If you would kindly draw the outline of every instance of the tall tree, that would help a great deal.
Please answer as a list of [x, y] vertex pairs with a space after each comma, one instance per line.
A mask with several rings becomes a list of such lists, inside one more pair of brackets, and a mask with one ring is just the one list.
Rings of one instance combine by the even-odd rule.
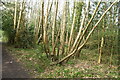
[[41, 19], [39, 25], [39, 26], [41, 30], [41, 35], [39, 35], [39, 37], [37, 41], [37, 45], [40, 41], [40, 39], [43, 40], [43, 35], [44, 31], [43, 33], [44, 29], [43, 31], [44, 23], [44, 1], [42, 0], [41, 3]]
[[59, 54], [63, 54], [64, 53], [64, 49], [63, 46], [64, 48], [65, 38], [65, 34], [66, 22], [66, 11], [67, 3], [65, 1], [64, 5], [63, 14], [63, 19], [61, 23], [61, 31], [60, 38], [60, 42], [61, 46], [60, 44], [60, 50]]
[[50, 13], [52, 6], [53, 3], [51, 1], [50, 7], [49, 4], [50, 2], [48, 0], [47, 10], [46, 17], [45, 15], [45, 20], [43, 26], [44, 26], [43, 29], [44, 30], [43, 34], [44, 32], [43, 36], [43, 40], [44, 44], [45, 52], [47, 55], [48, 56], [50, 52], [49, 51], [48, 41], [47, 30], [48, 21], [48, 17]]
[[72, 27], [71, 28], [69, 40], [68, 45], [68, 52], [70, 50], [71, 46], [71, 41], [73, 37], [73, 32], [75, 24], [76, 14], [76, 8], [75, 10], [73, 20]]
[[17, 42], [17, 39], [19, 35], [20, 25], [23, 13], [25, 6], [25, 1], [23, 0], [21, 5], [21, 9], [20, 9], [18, 21], [16, 31], [15, 42]]
[[16, 25], [17, 13], [17, 0], [15, 0], [15, 7], [14, 18], [14, 29], [16, 29]]
[[56, 0], [56, 7], [54, 12], [54, 16], [52, 28], [52, 47], [53, 45], [52, 50], [53, 50], [52, 53], [55, 54], [55, 33], [56, 21], [58, 8], [58, 0]]
[[[104, 37], [102, 37], [101, 42], [99, 54], [98, 63], [101, 63], [101, 59], [103, 50], [104, 42]], [[104, 23], [103, 25], [103, 32], [104, 30]]]
[[72, 56], [73, 55], [77, 52], [81, 50], [86, 43], [90, 37], [90, 36], [98, 25], [104, 17], [105, 15], [112, 7], [117, 1], [117, 0], [113, 2], [109, 7], [102, 15], [98, 21], [93, 27], [87, 36], [85, 40], [81, 45], [79, 43], [78, 48], [74, 49], [71, 53], [66, 56], [59, 61], [54, 64], [56, 64], [61, 63]]

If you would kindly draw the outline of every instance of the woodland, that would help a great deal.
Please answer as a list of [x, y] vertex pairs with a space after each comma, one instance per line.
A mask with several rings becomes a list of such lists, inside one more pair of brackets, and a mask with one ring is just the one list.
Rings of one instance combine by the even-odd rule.
[[0, 38], [2, 42], [6, 43], [6, 50], [19, 62], [36, 78], [119, 78], [119, 61], [118, 57], [120, 52], [119, 43], [120, 38], [119, 34], [120, 32], [120, 28], [118, 28], [119, 21], [118, 20], [118, 12], [120, 11], [118, 7], [118, 0], [114, 0], [112, 2], [101, 0], [94, 1], [90, 0], [81, 0], [83, 1], [75, 0], [72, 1], [68, 0], [11, 0], [1, 0], [1, 7], [2, 21], [2, 25], [0, 31]]

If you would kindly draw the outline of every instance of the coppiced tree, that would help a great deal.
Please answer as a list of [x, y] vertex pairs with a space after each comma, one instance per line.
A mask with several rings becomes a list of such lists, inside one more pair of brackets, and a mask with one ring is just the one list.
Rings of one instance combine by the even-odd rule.
[[[58, 5], [60, 5], [58, 1], [59, 0], [53, 0], [55, 1], [54, 3], [49, 1], [47, 2], [47, 6], [45, 6], [45, 4], [44, 0], [41, 1], [41, 4], [40, 2], [36, 2], [32, 8], [30, 12], [30, 20], [29, 20], [31, 25], [29, 25], [30, 24], [25, 21], [27, 21], [25, 17], [25, 11], [26, 9], [25, 0], [22, 1], [20, 9], [18, 19], [17, 18], [17, 9], [19, 8], [16, 0], [16, 3], [15, 1], [14, 20], [13, 27], [16, 31], [16, 35], [15, 42], [19, 41], [18, 37], [20, 37], [22, 32], [24, 33], [24, 32], [28, 33], [25, 35], [29, 35], [29, 28], [32, 28], [33, 34], [34, 32], [34, 37], [32, 37], [34, 40], [35, 44], [39, 45], [40, 41], [43, 46], [44, 44], [44, 50], [46, 54], [47, 57], [49, 57], [55, 61], [54, 65], [55, 64], [59, 64], [70, 59], [70, 57], [74, 56], [79, 57], [81, 51], [87, 43], [90, 37], [93, 38], [94, 34], [95, 36], [98, 30], [98, 37], [102, 32], [102, 34], [106, 34], [99, 37], [100, 40], [98, 40], [99, 46], [99, 56], [98, 63], [100, 63], [102, 58], [102, 53], [104, 52], [104, 48], [106, 45], [107, 40], [106, 42], [107, 37], [105, 35], [109, 35], [105, 33], [109, 31], [105, 28], [107, 28], [108, 24], [115, 24], [114, 22], [115, 18], [113, 18], [105, 16], [111, 14], [112, 17], [114, 17], [110, 11], [109, 11], [117, 1], [118, 0], [116, 0], [112, 3], [109, 4], [111, 5], [103, 5], [108, 7], [105, 8], [107, 9], [101, 10], [103, 9], [100, 10], [102, 4], [101, 0], [96, 4], [95, 9], [91, 10], [91, 7], [93, 7], [91, 4], [90, 0], [88, 0], [88, 4], [87, 2], [74, 2], [73, 8], [71, 11], [70, 7], [71, 7], [70, 3], [65, 1], [63, 9], [61, 11], [59, 10], [61, 6]], [[110, 48], [114, 49], [113, 45], [112, 47], [111, 45]], [[113, 53], [111, 50], [111, 55], [112, 57]], [[112, 25], [109, 29], [111, 28], [112, 30]], [[110, 44], [114, 44], [113, 42]], [[110, 38], [114, 39], [113, 37]], [[26, 28], [26, 26], [27, 27], [27, 31]], [[112, 21], [113, 23], [110, 22]], [[54, 11], [53, 9], [54, 7]], [[97, 21], [96, 19], [97, 17]], [[26, 25], [27, 24], [28, 24], [27, 26]], [[97, 27], [97, 31], [96, 29]]]
[[[73, 55], [77, 52], [81, 50], [86, 43], [90, 37], [90, 36], [98, 25], [104, 17], [105, 15], [112, 7], [117, 1], [117, 0], [113, 2], [110, 6], [102, 15], [95, 25], [93, 27], [87, 36], [84, 42], [80, 45], [80, 43], [76, 44], [79, 45], [75, 47], [77, 48], [73, 50], [69, 53], [71, 54], [69, 54], [56, 63], [55, 64], [61, 63], [72, 56]], [[95, 13], [96, 13], [96, 9], [99, 7], [101, 0], [98, 4], [98, 6], [95, 10], [94, 12]], [[96, 14], [94, 14], [93, 15], [90, 20], [91, 22], [91, 20], [94, 16]], [[84, 35], [84, 33], [87, 29], [86, 28], [83, 32]], [[82, 35], [80, 39], [80, 42], [81, 40], [83, 36], [83, 35]], [[90, 24], [89, 21], [88, 24]]]
[[48, 17], [50, 13], [52, 6], [53, 3], [52, 3], [49, 5], [50, 2], [48, 0], [47, 10], [44, 23], [43, 26], [43, 40], [44, 44], [45, 52], [47, 56], [51, 53], [49, 51], [49, 47], [48, 44], [49, 44], [48, 41], [47, 26], [48, 22]]
[[16, 29], [16, 25], [17, 17], [17, 0], [15, 2], [15, 8], [14, 12], [15, 10], [14, 15], [14, 29]]
[[60, 47], [59, 54], [63, 54], [64, 53], [64, 49], [65, 39], [65, 35], [66, 23], [66, 13], [67, 15], [66, 11], [67, 3], [65, 1], [64, 5], [62, 18], [63, 19], [61, 23], [61, 27], [60, 30], [61, 28], [60, 39]]
[[54, 15], [52, 28], [52, 54], [55, 55], [56, 55], [55, 50], [55, 33], [56, 25], [56, 21], [58, 9], [58, 0], [56, 0], [56, 5], [55, 3], [56, 7], [55, 5]]
[[21, 8], [19, 14], [19, 18], [18, 19], [16, 31], [15, 42], [17, 42], [17, 37], [18, 39], [20, 29], [20, 25], [23, 14], [23, 12], [25, 8], [25, 1], [23, 0], [21, 4]]

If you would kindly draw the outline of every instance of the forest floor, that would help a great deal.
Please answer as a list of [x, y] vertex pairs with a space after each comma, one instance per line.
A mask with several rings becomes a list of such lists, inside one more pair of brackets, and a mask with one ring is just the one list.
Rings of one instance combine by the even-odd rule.
[[[51, 61], [47, 58], [45, 54], [41, 51], [41, 47], [39, 45], [37, 48], [29, 49], [25, 49], [15, 48], [11, 46], [8, 46], [7, 49], [12, 55], [13, 56], [15, 56], [17, 62], [19, 62], [23, 64], [25, 68], [29, 70], [30, 72], [30, 74], [34, 75], [35, 78], [81, 78], [79, 77], [86, 78], [117, 78], [119, 77], [118, 72], [119, 74], [118, 65], [114, 64], [110, 65], [109, 62], [104, 62], [103, 63], [104, 59], [101, 64], [97, 64], [98, 56], [97, 52], [96, 54], [97, 49], [95, 50], [93, 50], [83, 49], [81, 53], [82, 58], [81, 56], [79, 59], [74, 59], [74, 58], [69, 60], [66, 64], [62, 65], [58, 65], [50, 66]], [[114, 63], [115, 61], [115, 59], [117, 58], [113, 58]], [[107, 58], [108, 57], [104, 58], [107, 59]]]

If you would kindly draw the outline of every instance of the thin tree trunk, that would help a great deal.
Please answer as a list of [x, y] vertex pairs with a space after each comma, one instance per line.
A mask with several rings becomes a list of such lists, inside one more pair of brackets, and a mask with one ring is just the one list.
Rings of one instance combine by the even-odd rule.
[[40, 28], [41, 24], [40, 26], [41, 22], [41, 18], [39, 10], [38, 11], [38, 22], [36, 28], [36, 44], [38, 44], [39, 34]]
[[75, 10], [74, 14], [73, 21], [70, 34], [68, 45], [68, 52], [70, 50], [71, 46], [71, 41], [73, 36], [73, 32], [75, 24], [76, 14], [76, 9], [73, 10]]
[[67, 16], [66, 21], [66, 29], [65, 33], [66, 31], [65, 36], [66, 34], [65, 41], [65, 45], [64, 50], [65, 48], [64, 54], [67, 55], [68, 47], [69, 36], [69, 32], [70, 22], [70, 13], [69, 2], [67, 2], [66, 5], [66, 12], [67, 10], [66, 14], [67, 12], [66, 18]]
[[112, 61], [113, 53], [113, 45], [112, 47], [110, 57], [110, 67], [112, 65]]
[[[35, 43], [36, 43], [37, 38], [38, 40], [37, 30], [38, 26], [37, 22], [38, 18], [38, 13], [37, 12], [39, 11], [35, 10], [35, 14], [36, 14], [35, 18], [34, 22], [35, 21], [34, 33], [35, 39], [34, 37], [35, 41], [34, 39]], [[37, 6], [37, 1], [36, 4]]]
[[90, 4], [90, 0], [88, 0], [86, 12], [86, 17], [85, 24], [88, 23], [89, 18], [89, 14]]
[[47, 31], [48, 19], [48, 17], [50, 13], [52, 5], [52, 3], [51, 3], [49, 8], [49, 0], [48, 3], [47, 11], [45, 19], [44, 27], [43, 30], [44, 28], [43, 40], [44, 44], [45, 52], [48, 58], [49, 52], [50, 54], [49, 49], [48, 42]]
[[[101, 2], [100, 0], [95, 10], [95, 9], [93, 14], [89, 22], [88, 22], [87, 26], [85, 28], [81, 36], [80, 35], [81, 32], [79, 32], [79, 34], [77, 35], [77, 39], [75, 41], [71, 49], [71, 51], [70, 52], [73, 51], [73, 49], [76, 47], [77, 44], [77, 42], [80, 43], [86, 31], [87, 31], [88, 28], [90, 25], [95, 16], [96, 13], [99, 7]], [[80, 36], [80, 39], [79, 39], [79, 36]], [[79, 40], [79, 41], [78, 41]]]
[[53, 21], [52, 32], [52, 47], [53, 45], [52, 51], [53, 49], [52, 53], [54, 56], [55, 52], [55, 31], [56, 21], [58, 8], [58, 0], [56, 0], [56, 5], [54, 17]]
[[[36, 43], [39, 44], [40, 40], [42, 40], [43, 36], [43, 24], [44, 20], [43, 22], [44, 18], [44, 1], [41, 1], [41, 7], [40, 12], [41, 10], [41, 15], [39, 17], [38, 27], [37, 31], [38, 35], [37, 34], [38, 38]], [[41, 32], [40, 33], [40, 31], [41, 31]]]
[[41, 30], [42, 36], [42, 41], [43, 39], [43, 35], [44, 31], [43, 30], [44, 18], [44, 1], [42, 1], [42, 17], [41, 24], [41, 28], [42, 32]]
[[65, 3], [63, 13], [63, 21], [61, 27], [61, 31], [60, 40], [61, 46], [60, 44], [60, 49], [59, 54], [63, 54], [64, 52], [64, 48], [63, 48], [65, 41], [64, 43], [65, 33], [66, 21], [66, 1]]
[[[90, 4], [90, 0], [88, 0], [86, 6], [87, 6], [86, 9], [86, 16], [84, 25], [85, 27], [88, 22], [89, 18], [89, 14]], [[84, 42], [86, 36], [84, 34], [83, 39]], [[84, 30], [86, 28], [83, 28], [83, 32]]]
[[[101, 40], [101, 44], [99, 52], [98, 64], [101, 63], [102, 51], [103, 53], [104, 42], [105, 38], [104, 40], [104, 34]], [[104, 20], [103, 18], [103, 24], [102, 29], [103, 27], [103, 34], [105, 31], [104, 27], [105, 28]]]
[[[83, 9], [83, 17], [81, 23], [81, 24], [78, 35], [77, 34], [77, 39], [75, 40], [75, 44], [80, 44], [78, 43], [77, 43], [82, 33], [82, 29], [83, 29], [85, 23], [86, 17], [87, 7], [88, 7], [87, 5], [86, 9]], [[79, 53], [81, 52], [77, 52], [76, 55], [76, 57], [79, 57]], [[77, 46], [76, 45], [76, 47], [77, 47]]]
[[24, 7], [24, 0], [23, 1], [21, 7], [20, 14], [19, 12], [19, 17], [17, 27], [17, 29], [16, 31], [17, 33], [20, 27], [20, 24], [22, 16], [22, 14]]
[[102, 37], [101, 41], [100, 52], [99, 53], [98, 64], [101, 63], [101, 59], [103, 46], [104, 42], [104, 37]]
[[22, 17], [22, 15], [24, 8], [25, 3], [24, 0], [23, 1], [21, 5], [21, 8], [19, 13], [19, 17], [17, 26], [16, 31], [15, 42], [17, 42], [17, 38], [19, 34], [20, 25]]
[[[39, 25], [39, 29], [41, 26], [41, 34], [38, 39], [37, 42], [37, 44], [39, 44], [41, 39], [43, 42], [43, 37], [44, 39], [43, 35], [44, 31], [43, 28], [44, 24], [43, 26], [44, 22], [44, 1], [42, 0], [41, 3], [42, 1], [41, 6], [42, 4], [41, 8], [42, 6], [41, 10], [42, 14], [41, 12], [41, 19]], [[40, 24], [41, 24], [41, 25], [40, 26]]]
[[[81, 27], [80, 25], [79, 31], [76, 38], [74, 43], [71, 49], [71, 51], [74, 49], [80, 37], [81, 33], [84, 23], [86, 15], [86, 13], [87, 12], [83, 11], [83, 17], [81, 23]], [[84, 9], [83, 8], [83, 10], [84, 10]]]
[[16, 29], [16, 25], [17, 15], [17, 0], [15, 0], [15, 7], [14, 18], [14, 31]]
[[75, 51], [73, 51], [69, 54], [63, 58], [59, 61], [55, 63], [54, 63], [51, 65], [55, 64], [59, 64], [63, 62], [64, 61], [69, 58], [77, 52], [81, 50], [84, 45], [85, 45], [88, 40], [90, 36], [98, 25], [104, 17], [105, 15], [112, 7], [117, 1], [117, 0], [113, 2], [107, 10], [103, 13], [101, 17], [92, 29], [86, 38], [86, 39], [83, 44], [80, 44], [82, 45], [77, 48], [73, 50]]
[[66, 41], [65, 43], [67, 46], [68, 42], [68, 37], [69, 31], [67, 29], [66, 34]]

